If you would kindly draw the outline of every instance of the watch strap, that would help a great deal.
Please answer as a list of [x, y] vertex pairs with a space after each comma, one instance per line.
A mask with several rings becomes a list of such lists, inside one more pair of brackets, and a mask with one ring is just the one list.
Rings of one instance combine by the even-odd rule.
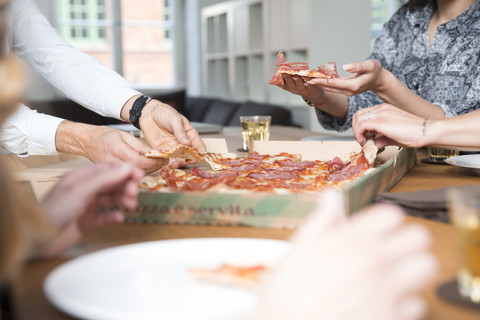
[[150, 97], [144, 96], [142, 95], [136, 99], [129, 113], [130, 115], [129, 119], [132, 124], [138, 129], [140, 129], [140, 125], [139, 122], [142, 112], [142, 111], [145, 106], [151, 99]]

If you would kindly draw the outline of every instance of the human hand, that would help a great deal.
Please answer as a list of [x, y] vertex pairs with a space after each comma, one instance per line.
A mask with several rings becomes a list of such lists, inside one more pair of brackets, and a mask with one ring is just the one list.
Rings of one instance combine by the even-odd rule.
[[186, 118], [180, 114], [172, 107], [157, 100], [152, 100], [144, 107], [139, 123], [147, 143], [156, 149], [164, 150], [168, 150], [179, 144], [189, 145], [195, 148], [201, 153], [206, 153], [206, 148], [198, 133]]
[[388, 71], [382, 67], [381, 63], [377, 60], [368, 60], [358, 63], [350, 63], [343, 66], [344, 70], [351, 73], [355, 73], [355, 75], [339, 78], [330, 79], [316, 78], [311, 79], [306, 83], [323, 87], [326, 90], [333, 93], [340, 93], [348, 96], [352, 96], [356, 94], [370, 90], [378, 94], [382, 90], [385, 83], [384, 78], [385, 73]]
[[333, 319], [337, 320], [358, 319], [390, 319], [407, 320], [420, 319], [426, 310], [425, 303], [414, 293], [425, 285], [436, 273], [437, 263], [428, 249], [431, 240], [425, 229], [414, 225], [404, 226], [401, 211], [396, 207], [388, 205], [378, 205], [367, 209], [346, 220], [340, 193], [329, 192], [322, 195], [314, 212], [294, 236], [292, 250], [267, 283], [258, 303], [257, 311], [251, 319]]
[[145, 153], [153, 149], [129, 133], [108, 127], [104, 126], [97, 126], [67, 121], [62, 121], [57, 129], [56, 140], [57, 150], [64, 152], [82, 155], [94, 162], [107, 161], [121, 161], [137, 167], [149, 172], [157, 170], [168, 163], [168, 159], [150, 159], [145, 157]]
[[[327, 100], [326, 92], [319, 86], [312, 84], [308, 82], [309, 78], [299, 76], [295, 75], [282, 74], [283, 84], [278, 86], [283, 89], [291, 93], [299, 95], [303, 97], [311, 102], [315, 104], [321, 104]], [[284, 63], [285, 59], [283, 54], [281, 51], [277, 56], [276, 64], [278, 65]]]
[[51, 244], [44, 252], [48, 256], [57, 254], [75, 242], [85, 233], [91, 229], [123, 221], [123, 214], [117, 207], [122, 207], [133, 210], [137, 205], [138, 183], [144, 174], [142, 170], [120, 162], [103, 162], [79, 169], [64, 176], [48, 194], [40, 204], [43, 209], [48, 220], [61, 231], [58, 239]]
[[418, 148], [428, 144], [426, 135], [424, 135], [423, 126], [425, 119], [412, 114], [389, 104], [381, 104], [368, 108], [362, 109], [356, 112], [353, 117], [352, 122], [353, 133], [357, 141], [362, 145], [366, 142], [366, 136], [373, 133], [375, 137], [375, 143], [378, 148], [382, 148], [387, 145], [395, 145]]

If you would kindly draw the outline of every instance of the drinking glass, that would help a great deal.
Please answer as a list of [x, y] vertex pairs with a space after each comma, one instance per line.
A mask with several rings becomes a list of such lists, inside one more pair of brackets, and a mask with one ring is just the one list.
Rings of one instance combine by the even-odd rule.
[[244, 150], [248, 151], [250, 139], [254, 140], [267, 141], [269, 140], [270, 132], [271, 116], [267, 115], [254, 115], [250, 116], [240, 116], [240, 121], [242, 129], [243, 145]]
[[480, 303], [480, 192], [477, 188], [477, 191], [451, 188], [447, 191], [447, 195], [450, 219], [455, 226], [460, 266], [457, 279], [460, 294], [475, 303]]
[[448, 158], [456, 156], [460, 155], [458, 150], [445, 149], [434, 147], [430, 147], [429, 145], [428, 150], [429, 160], [433, 162], [443, 162]]

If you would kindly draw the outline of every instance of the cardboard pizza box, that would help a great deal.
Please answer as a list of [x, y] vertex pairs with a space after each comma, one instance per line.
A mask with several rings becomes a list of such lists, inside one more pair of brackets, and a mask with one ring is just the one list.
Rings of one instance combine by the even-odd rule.
[[[65, 154], [38, 156], [19, 157], [12, 154], [7, 156], [6, 161], [15, 178], [22, 186], [27, 193], [32, 195], [33, 198], [38, 201], [42, 200], [46, 195], [56, 184], [63, 175], [73, 170], [92, 164], [92, 162], [86, 158], [77, 155]], [[225, 139], [215, 138], [204, 139], [207, 149], [213, 152], [222, 153], [227, 152], [227, 147]]]
[[[305, 217], [314, 207], [318, 194], [309, 194], [233, 193], [183, 192], [140, 192], [139, 197], [139, 206], [137, 210], [125, 212], [127, 221], [145, 223], [170, 223], [244, 226], [282, 228], [294, 228], [300, 225]], [[414, 149], [387, 147], [377, 158], [381, 162], [374, 170], [339, 189], [344, 193], [345, 207], [348, 213], [352, 213], [372, 203], [379, 193], [388, 190], [408, 172], [416, 163], [416, 153]], [[337, 156], [345, 160], [349, 159], [350, 153], [360, 151], [360, 146], [355, 141], [267, 141], [265, 142], [255, 142], [253, 149], [262, 154], [277, 154], [281, 152], [296, 153], [301, 154], [303, 160], [330, 160]], [[210, 152], [224, 153], [229, 151], [221, 148], [215, 144], [215, 150]], [[216, 143], [224, 144], [218, 140]]]

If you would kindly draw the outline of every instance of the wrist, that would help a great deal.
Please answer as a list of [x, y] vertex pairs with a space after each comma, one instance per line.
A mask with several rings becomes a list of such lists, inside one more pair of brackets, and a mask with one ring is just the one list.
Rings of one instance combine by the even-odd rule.
[[391, 72], [386, 69], [382, 67], [376, 79], [374, 87], [370, 90], [372, 91], [379, 96], [382, 100], [386, 100], [386, 98], [391, 90], [391, 88], [395, 88], [396, 87], [391, 85], [398, 81], [398, 80]]
[[441, 129], [442, 127], [442, 120], [440, 119], [427, 119], [427, 121], [424, 121], [425, 125], [422, 125], [422, 137], [421, 142], [419, 147], [427, 146], [432, 145], [438, 144], [439, 142], [437, 138], [438, 137], [438, 133], [442, 131]]
[[140, 117], [141, 119], [143, 112], [144, 114], [144, 109], [147, 105], [152, 99], [152, 98], [145, 96], [141, 95], [143, 96], [138, 97], [133, 104], [132, 108], [130, 109], [129, 116], [129, 120], [137, 129], [141, 129], [140, 124]]
[[89, 139], [89, 133], [93, 131], [96, 126], [81, 123], [77, 123], [65, 120], [61, 122], [57, 129], [55, 139], [55, 144], [57, 151], [67, 153], [75, 154], [83, 156], [87, 156], [84, 145]]
[[142, 95], [138, 94], [133, 96], [124, 104], [124, 105], [121, 110], [120, 116], [122, 120], [127, 121], [129, 121], [130, 113], [130, 111], [133, 106], [133, 105], [137, 98], [138, 98]]
[[302, 97], [306, 104], [312, 107], [319, 107], [324, 105], [328, 103], [329, 97], [329, 93], [325, 91], [323, 91], [323, 94], [319, 97], [312, 97], [302, 96]]

